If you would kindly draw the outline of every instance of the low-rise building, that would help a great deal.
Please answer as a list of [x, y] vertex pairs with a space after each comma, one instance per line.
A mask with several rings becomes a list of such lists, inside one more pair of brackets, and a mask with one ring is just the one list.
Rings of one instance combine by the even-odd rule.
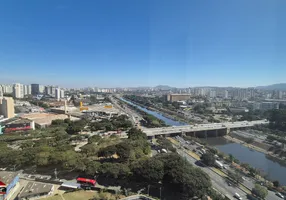
[[25, 187], [20, 193], [18, 196], [18, 199], [21, 200], [25, 200], [34, 198], [38, 198], [43, 196], [47, 196], [52, 194], [54, 189], [54, 185], [50, 184], [35, 182], [28, 182], [28, 183]]
[[189, 94], [168, 94], [167, 97], [167, 101], [173, 102], [180, 101], [185, 101], [190, 99], [191, 97], [191, 95]]
[[260, 109], [262, 110], [266, 110], [279, 109], [279, 103], [275, 102], [262, 102], [260, 105]]
[[34, 121], [33, 121], [26, 119], [17, 119], [14, 121], [10, 122], [6, 124], [5, 125], [5, 131], [3, 132], [7, 133], [16, 131], [31, 130], [35, 130], [35, 125]]
[[4, 171], [0, 171], [0, 181], [4, 183], [5, 185], [6, 183], [6, 194], [4, 194], [4, 200], [8, 200], [11, 193], [13, 193], [13, 190], [16, 186], [19, 181], [19, 177], [17, 172]]

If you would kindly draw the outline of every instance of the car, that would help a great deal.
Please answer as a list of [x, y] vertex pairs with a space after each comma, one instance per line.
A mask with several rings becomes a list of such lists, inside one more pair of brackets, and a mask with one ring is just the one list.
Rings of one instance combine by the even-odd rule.
[[284, 197], [281, 193], [277, 192], [276, 195], [277, 196], [283, 199], [284, 199]]
[[247, 179], [244, 177], [241, 178], [245, 181]]
[[237, 193], [235, 193], [234, 196], [236, 199], [242, 200], [242, 197]]
[[228, 186], [232, 186], [233, 185], [229, 182], [228, 181]]

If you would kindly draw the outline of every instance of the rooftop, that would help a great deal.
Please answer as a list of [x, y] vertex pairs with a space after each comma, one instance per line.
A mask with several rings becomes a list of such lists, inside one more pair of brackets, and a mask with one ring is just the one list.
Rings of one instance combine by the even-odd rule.
[[23, 198], [31, 196], [44, 195], [50, 193], [54, 186], [52, 184], [48, 184], [36, 182], [28, 182], [28, 183], [19, 195], [20, 198]]
[[14, 124], [25, 123], [29, 123], [32, 121], [28, 119], [17, 119], [17, 120], [7, 123], [8, 124]]
[[9, 185], [14, 179], [18, 174], [17, 172], [1, 171], [0, 172], [0, 180], [7, 185]]

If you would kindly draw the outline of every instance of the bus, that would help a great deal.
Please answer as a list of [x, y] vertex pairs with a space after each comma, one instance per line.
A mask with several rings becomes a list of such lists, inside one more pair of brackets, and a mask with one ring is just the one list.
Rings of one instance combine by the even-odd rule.
[[75, 180], [78, 180], [76, 181], [82, 185], [84, 185], [95, 186], [96, 184], [96, 180], [95, 179], [91, 179], [80, 177], [79, 177]]

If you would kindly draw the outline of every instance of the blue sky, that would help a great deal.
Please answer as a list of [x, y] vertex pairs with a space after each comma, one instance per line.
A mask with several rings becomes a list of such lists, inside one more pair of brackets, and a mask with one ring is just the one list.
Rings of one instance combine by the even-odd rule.
[[216, 0], [212, 1], [200, 0], [88, 0], [79, 1], [67, 0], [29, 0], [25, 1], [15, 0], [0, 1], [0, 83], [7, 83], [19, 82], [26, 83], [54, 84], [69, 87], [95, 86], [102, 87], [153, 86], [164, 84], [180, 87], [201, 86], [238, 86], [242, 87], [263, 85], [286, 82], [286, 0]]

